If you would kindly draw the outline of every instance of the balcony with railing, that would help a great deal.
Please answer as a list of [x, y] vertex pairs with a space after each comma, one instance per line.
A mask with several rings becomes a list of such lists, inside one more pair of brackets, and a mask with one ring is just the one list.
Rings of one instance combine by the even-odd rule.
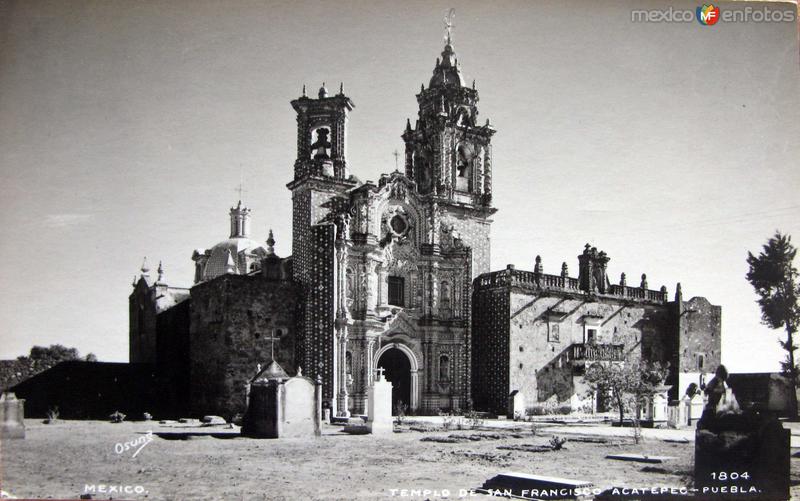
[[620, 344], [604, 344], [582, 343], [578, 343], [570, 345], [569, 358], [572, 361], [624, 361], [624, 345]]

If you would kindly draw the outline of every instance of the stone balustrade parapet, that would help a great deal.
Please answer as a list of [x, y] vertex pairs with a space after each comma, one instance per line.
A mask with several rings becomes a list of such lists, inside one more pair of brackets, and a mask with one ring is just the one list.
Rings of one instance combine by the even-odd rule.
[[[500, 287], [517, 287], [534, 292], [550, 291], [577, 294], [585, 294], [589, 292], [581, 289], [579, 280], [577, 278], [518, 270], [510, 267], [503, 270], [483, 274], [477, 277], [474, 282], [474, 290], [479, 290]], [[659, 303], [666, 303], [668, 298], [666, 293], [659, 290], [643, 289], [639, 287], [635, 287], [616, 285], [612, 285], [603, 293], [593, 291], [594, 295], [613, 297], [626, 300], [643, 301]]]

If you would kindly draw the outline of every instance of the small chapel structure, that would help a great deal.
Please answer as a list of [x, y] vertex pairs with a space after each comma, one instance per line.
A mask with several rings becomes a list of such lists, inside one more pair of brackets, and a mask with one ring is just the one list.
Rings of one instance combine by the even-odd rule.
[[301, 366], [309, 378], [322, 381], [322, 406], [339, 416], [366, 413], [368, 393], [378, 367], [384, 367], [395, 404], [417, 414], [471, 408], [504, 413], [510, 392], [522, 392], [527, 403], [556, 399], [578, 407], [582, 404], [580, 378], [587, 363], [622, 363], [630, 357], [671, 362], [671, 377], [676, 389], [720, 362], [720, 308], [701, 298], [683, 301], [680, 290], [671, 302], [665, 289], [651, 291], [644, 276], [640, 285], [611, 284], [607, 276], [608, 255], [588, 247], [579, 257], [579, 277], [569, 277], [566, 262], [558, 275], [546, 275], [538, 258], [531, 273], [510, 267], [493, 273], [490, 267], [490, 231], [495, 211], [491, 182], [494, 174], [492, 140], [497, 131], [489, 121], [479, 119], [476, 82], [467, 83], [449, 36], [428, 82], [417, 92], [418, 116], [405, 123], [403, 169], [382, 175], [377, 182], [362, 182], [352, 174], [347, 153], [347, 127], [354, 104], [341, 87], [334, 94], [324, 85], [313, 95], [303, 94], [291, 102], [297, 118], [296, 160], [286, 173], [293, 206], [291, 257], [276, 256], [272, 231], [263, 244], [251, 239], [250, 210], [239, 203], [230, 210], [230, 237], [210, 248], [194, 250], [194, 283], [190, 289], [168, 286], [161, 265], [155, 278], [144, 264], [130, 296], [130, 362], [155, 364], [174, 412], [231, 416], [246, 412], [245, 388], [256, 364], [275, 361], [291, 378]]

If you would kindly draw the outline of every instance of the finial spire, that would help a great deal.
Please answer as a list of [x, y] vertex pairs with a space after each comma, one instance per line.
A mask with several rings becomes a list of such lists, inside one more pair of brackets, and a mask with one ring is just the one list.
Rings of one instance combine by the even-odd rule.
[[145, 256], [142, 263], [141, 268], [141, 273], [142, 277], [146, 277], [150, 275], [149, 274], [150, 269], [147, 261], [147, 257]]
[[158, 277], [157, 281], [160, 283], [163, 282], [164, 276], [164, 271], [162, 263], [162, 261], [159, 261], [158, 270], [157, 268]]
[[398, 171], [399, 167], [398, 168], [399, 155], [400, 155], [397, 149], [395, 149], [392, 154], [395, 158], [395, 171]]
[[268, 244], [267, 250], [269, 254], [274, 254], [274, 248], [275, 240], [273, 234], [273, 230], [269, 229], [268, 239], [266, 240], [267, 246]]
[[302, 97], [307, 97], [306, 85], [304, 84], [303, 83], [302, 92]]
[[240, 168], [240, 182], [237, 188], [234, 190], [238, 192], [238, 202], [237, 209], [240, 208], [243, 202], [243, 194], [248, 191], [244, 187], [244, 181], [243, 168]]
[[446, 45], [451, 45], [452, 41], [452, 31], [454, 27], [455, 9], [451, 7], [445, 16], [443, 20], [445, 28], [445, 36], [444, 38]]
[[339, 96], [340, 95], [344, 95], [343, 90], [343, 82], [340, 82]]

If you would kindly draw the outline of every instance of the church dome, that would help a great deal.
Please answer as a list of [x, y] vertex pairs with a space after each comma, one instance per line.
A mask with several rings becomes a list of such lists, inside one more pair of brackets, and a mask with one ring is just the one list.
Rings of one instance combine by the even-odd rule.
[[249, 257], [262, 257], [266, 256], [267, 252], [266, 248], [261, 244], [255, 241], [245, 237], [234, 237], [223, 241], [213, 246], [209, 252], [209, 256], [204, 268], [203, 279], [208, 280], [227, 273], [242, 274], [247, 274], [249, 271], [246, 264], [247, 259], [242, 259]]
[[266, 246], [249, 238], [250, 218], [250, 209], [243, 207], [240, 200], [237, 206], [230, 209], [230, 224], [231, 230], [229, 238], [206, 250], [199, 249], [195, 251], [192, 258], [196, 263], [195, 283], [210, 280], [222, 275], [229, 274], [245, 275], [261, 269], [262, 260], [269, 255], [274, 253], [274, 240], [271, 233]]
[[465, 82], [459, 68], [455, 53], [451, 44], [447, 44], [444, 49], [441, 55], [442, 59], [438, 60], [431, 79], [429, 83], [429, 87], [442, 86], [449, 86], [456, 85], [462, 87], [466, 87]]

